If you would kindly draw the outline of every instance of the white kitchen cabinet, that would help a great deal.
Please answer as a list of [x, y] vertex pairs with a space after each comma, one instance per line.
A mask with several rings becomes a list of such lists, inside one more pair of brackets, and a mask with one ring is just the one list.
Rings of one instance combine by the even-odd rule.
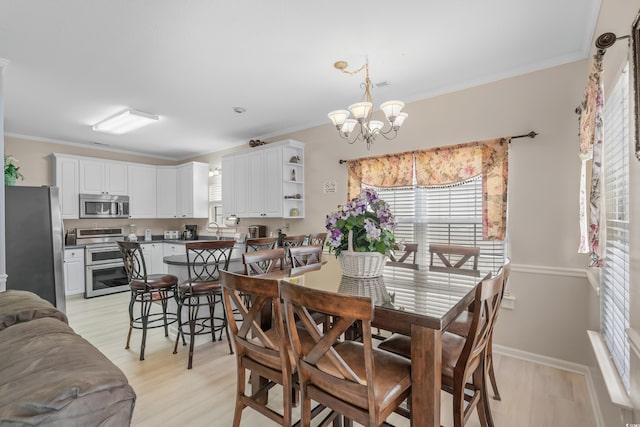
[[243, 153], [221, 158], [222, 173], [222, 206], [223, 216], [249, 217], [249, 190], [250, 186], [249, 175], [249, 153]]
[[115, 162], [98, 159], [87, 159], [79, 159], [79, 192], [83, 194], [103, 194], [124, 195], [128, 195], [127, 164], [122, 162]]
[[166, 267], [164, 263], [163, 264], [164, 243], [160, 242], [155, 243], [141, 243], [141, 248], [144, 257], [148, 275], [155, 274], [159, 274], [166, 273]]
[[129, 164], [127, 171], [128, 183], [130, 202], [129, 213], [131, 218], [157, 218], [156, 210], [157, 208], [156, 199], [156, 166], [136, 165]]
[[157, 209], [156, 213], [158, 218], [177, 218], [177, 173], [176, 168], [172, 166], [162, 167], [156, 167], [156, 182], [157, 186], [156, 191], [156, 205]]
[[53, 185], [59, 188], [59, 200], [61, 208], [62, 219], [79, 219], [79, 202], [78, 169], [78, 159], [69, 157], [65, 157], [55, 153], [52, 156], [53, 160], [52, 164], [53, 168]]
[[209, 165], [205, 163], [193, 162], [177, 166], [177, 214], [179, 218], [208, 218], [208, 177]]
[[277, 146], [254, 152], [249, 153], [249, 164], [248, 173], [250, 185], [249, 188], [249, 217], [283, 217], [282, 189], [283, 183], [281, 174], [277, 172], [281, 170], [282, 164], [282, 147]]
[[64, 254], [64, 269], [65, 291], [66, 296], [84, 293], [85, 289], [85, 271], [84, 248], [74, 248], [72, 249], [65, 249]]
[[286, 140], [269, 144], [241, 152], [228, 154], [222, 157], [222, 198], [223, 212], [225, 216], [234, 215], [241, 217], [262, 218], [267, 217], [304, 218], [304, 143], [292, 140]]

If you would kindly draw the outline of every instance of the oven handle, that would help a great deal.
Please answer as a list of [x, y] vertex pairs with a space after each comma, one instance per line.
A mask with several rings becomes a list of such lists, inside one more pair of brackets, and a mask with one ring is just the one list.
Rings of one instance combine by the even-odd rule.
[[119, 262], [112, 262], [100, 264], [99, 263], [89, 264], [85, 267], [87, 271], [92, 271], [117, 267], [123, 267], [124, 263], [121, 261]]

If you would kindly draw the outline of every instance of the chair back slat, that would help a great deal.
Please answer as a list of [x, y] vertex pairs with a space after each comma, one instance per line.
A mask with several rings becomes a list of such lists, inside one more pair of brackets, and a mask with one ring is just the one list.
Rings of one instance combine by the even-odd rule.
[[408, 268], [416, 270], [419, 268], [416, 259], [418, 248], [418, 243], [404, 243], [402, 244], [396, 244], [393, 251], [389, 255], [389, 261], [385, 264], [388, 266]]
[[277, 240], [279, 240], [275, 237], [264, 237], [262, 238], [251, 238], [246, 240], [245, 245], [245, 252], [259, 251], [263, 250], [272, 249], [276, 248]]
[[245, 269], [244, 271], [246, 275], [250, 276], [261, 275], [277, 270], [277, 269], [282, 270], [285, 265], [285, 252], [283, 248], [279, 248], [277, 249], [264, 250], [260, 251], [246, 252], [243, 255], [243, 261]]
[[[430, 264], [429, 269], [432, 271], [446, 272], [475, 275], [479, 274], [478, 267], [478, 260], [480, 252], [480, 247], [430, 244], [429, 248], [430, 254]], [[468, 264], [469, 260], [473, 260], [472, 265]], [[440, 261], [438, 265], [435, 261]]]
[[312, 246], [301, 246], [293, 247], [289, 248], [290, 264], [292, 268], [298, 267], [309, 266], [316, 264], [321, 264], [322, 258], [322, 246], [310, 245]]
[[326, 233], [313, 233], [308, 235], [308, 245], [317, 246], [323, 247], [328, 233], [324, 232]]

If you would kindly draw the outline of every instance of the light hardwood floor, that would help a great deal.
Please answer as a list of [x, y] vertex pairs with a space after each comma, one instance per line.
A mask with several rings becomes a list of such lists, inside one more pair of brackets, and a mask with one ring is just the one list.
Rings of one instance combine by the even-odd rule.
[[[187, 370], [188, 347], [179, 346], [178, 354], [173, 355], [173, 339], [164, 337], [161, 327], [148, 332], [145, 361], [138, 361], [141, 332], [134, 330], [130, 350], [124, 350], [128, 328], [128, 292], [90, 299], [72, 298], [67, 301], [67, 312], [70, 323], [75, 331], [93, 344], [123, 370], [137, 394], [137, 398], [132, 425], [137, 427], [180, 426], [230, 426], [233, 418], [236, 371], [235, 356], [229, 354], [226, 341], [207, 343], [196, 347], [193, 370]], [[596, 427], [585, 380], [582, 375], [495, 354], [496, 375], [503, 399], [490, 401], [496, 427], [553, 427]], [[245, 409], [241, 425], [266, 427], [276, 424], [249, 409]], [[451, 400], [447, 393], [442, 393], [442, 424], [451, 426]], [[388, 421], [397, 426], [408, 426], [410, 422], [394, 414]], [[276, 409], [281, 402], [276, 390], [269, 399]], [[479, 426], [477, 414], [473, 414], [467, 425], [473, 427]]]

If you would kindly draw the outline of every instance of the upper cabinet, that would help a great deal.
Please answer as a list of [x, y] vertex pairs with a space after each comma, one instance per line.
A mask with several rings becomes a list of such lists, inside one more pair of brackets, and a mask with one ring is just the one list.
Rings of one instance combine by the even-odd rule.
[[156, 205], [157, 209], [156, 213], [158, 218], [177, 218], [177, 175], [176, 168], [172, 166], [159, 166], [156, 170]]
[[59, 188], [59, 200], [61, 205], [62, 219], [78, 219], [79, 215], [78, 159], [61, 156], [53, 153], [52, 158], [53, 184]]
[[208, 177], [209, 165], [205, 163], [191, 162], [177, 167], [177, 216], [180, 218], [208, 218]]
[[124, 195], [128, 194], [127, 163], [109, 161], [97, 159], [79, 159], [79, 192], [82, 194], [103, 194]]
[[129, 212], [131, 218], [157, 218], [156, 207], [156, 166], [151, 165], [133, 164], [129, 164], [127, 173], [130, 202]]
[[101, 194], [128, 195], [130, 199], [130, 218], [208, 218], [208, 175], [209, 167], [207, 163], [192, 162], [176, 166], [158, 166], [59, 154], [53, 153], [52, 157], [53, 185], [59, 187], [63, 219], [77, 219], [79, 215], [79, 194]]
[[284, 140], [236, 153], [231, 153], [222, 157], [222, 192], [223, 214], [254, 218], [267, 217], [302, 218], [304, 214], [304, 144], [298, 141], [290, 140]]

